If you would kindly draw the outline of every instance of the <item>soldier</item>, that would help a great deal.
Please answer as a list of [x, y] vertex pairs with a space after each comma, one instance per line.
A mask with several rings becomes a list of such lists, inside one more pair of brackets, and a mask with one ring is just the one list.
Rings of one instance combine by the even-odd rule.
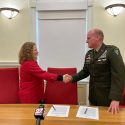
[[123, 86], [124, 86], [125, 78], [125, 69], [122, 57], [119, 50], [116, 46], [110, 45], [105, 45], [103, 42], [104, 36], [103, 32], [99, 29], [92, 29], [88, 32], [87, 37], [87, 39], [88, 47], [92, 49], [88, 51], [85, 57], [85, 63], [83, 69], [79, 72], [73, 76], [71, 76], [67, 74], [63, 77], [65, 77], [65, 83], [70, 82], [74, 83], [75, 82], [85, 78], [89, 76], [90, 74], [89, 89], [89, 100], [91, 105], [100, 106], [109, 106], [108, 111], [108, 112], [112, 112], [112, 114], [118, 113], [119, 111], [119, 103], [122, 98]]

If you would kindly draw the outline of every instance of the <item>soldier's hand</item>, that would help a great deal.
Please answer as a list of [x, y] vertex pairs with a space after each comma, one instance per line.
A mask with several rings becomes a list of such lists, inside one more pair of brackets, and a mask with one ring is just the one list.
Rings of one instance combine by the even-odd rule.
[[113, 100], [110, 105], [108, 109], [108, 112], [111, 112], [113, 114], [117, 114], [119, 111], [119, 101], [117, 101]]

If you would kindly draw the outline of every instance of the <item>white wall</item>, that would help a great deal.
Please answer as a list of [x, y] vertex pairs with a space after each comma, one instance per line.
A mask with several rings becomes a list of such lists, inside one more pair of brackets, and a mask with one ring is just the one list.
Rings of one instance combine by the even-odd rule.
[[28, 6], [28, 0], [0, 0], [0, 7], [12, 7], [16, 8], [20, 10], [20, 12], [16, 17], [12, 19], [8, 19], [1, 14], [0, 15], [0, 62], [17, 62], [18, 60], [18, 52], [22, 43], [29, 40], [30, 38], [29, 34], [30, 28], [29, 22], [30, 18]]
[[[32, 16], [31, 11], [33, 11], [33, 9], [30, 9], [29, 6], [29, 2], [30, 0], [0, 0], [0, 7], [6, 6], [10, 6], [15, 7], [21, 11], [19, 15], [13, 19], [11, 20], [6, 19], [5, 17], [0, 14], [0, 62], [4, 62], [9, 61], [13, 62], [18, 61], [18, 52], [23, 42], [30, 40], [36, 41], [35, 27], [36, 28], [34, 23], [35, 19], [33, 19], [34, 21], [34, 22], [32, 22], [31, 21]], [[125, 1], [123, 0], [94, 0], [94, 6], [92, 15], [93, 15], [91, 19], [92, 23], [92, 25], [88, 28], [94, 27], [98, 27], [102, 29], [104, 31], [105, 35], [105, 43], [109, 44], [113, 44], [117, 45], [120, 49], [124, 59], [125, 57], [125, 50], [124, 48], [125, 44], [124, 39], [125, 41], [125, 24], [124, 26], [125, 18], [125, 11], [120, 15], [117, 17], [113, 17], [107, 14], [107, 13], [104, 9], [104, 7], [110, 3], [117, 2], [121, 2], [125, 3]], [[93, 0], [88, 0], [91, 1]]]
[[111, 4], [116, 3], [120, 3], [120, 2], [125, 4], [125, 0], [109, 0], [111, 1], [107, 0], [95, 0], [93, 11], [93, 27], [97, 27], [101, 28], [104, 32], [105, 38], [104, 42], [107, 44], [111, 44], [115, 45], [119, 47], [122, 55], [125, 60], [125, 24], [124, 26], [125, 18], [125, 10], [119, 15], [116, 17], [114, 17], [110, 15], [106, 12], [104, 8], [108, 5]]

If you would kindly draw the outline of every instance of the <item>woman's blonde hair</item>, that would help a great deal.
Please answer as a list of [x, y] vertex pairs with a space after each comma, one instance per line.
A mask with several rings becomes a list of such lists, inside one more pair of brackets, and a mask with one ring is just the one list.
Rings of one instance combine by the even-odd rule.
[[25, 42], [22, 46], [19, 52], [19, 63], [20, 65], [23, 61], [30, 60], [34, 60], [33, 49], [36, 44], [33, 42]]

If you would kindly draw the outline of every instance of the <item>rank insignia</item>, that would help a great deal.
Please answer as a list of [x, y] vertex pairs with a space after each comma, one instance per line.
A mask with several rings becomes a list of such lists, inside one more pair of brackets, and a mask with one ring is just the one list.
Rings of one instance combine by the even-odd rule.
[[114, 49], [114, 51], [118, 56], [120, 54], [119, 49]]

